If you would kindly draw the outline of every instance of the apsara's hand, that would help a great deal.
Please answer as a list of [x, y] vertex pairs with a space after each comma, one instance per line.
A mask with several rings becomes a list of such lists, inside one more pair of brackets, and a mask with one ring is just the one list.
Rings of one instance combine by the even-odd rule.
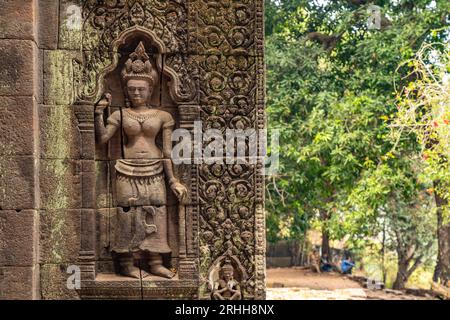
[[188, 193], [187, 189], [184, 185], [177, 181], [176, 181], [171, 184], [171, 188], [177, 197], [180, 203], [183, 204], [186, 202]]
[[100, 114], [102, 114], [105, 108], [109, 107], [111, 104], [112, 98], [110, 93], [106, 93], [102, 99], [100, 100], [96, 106], [95, 113]]

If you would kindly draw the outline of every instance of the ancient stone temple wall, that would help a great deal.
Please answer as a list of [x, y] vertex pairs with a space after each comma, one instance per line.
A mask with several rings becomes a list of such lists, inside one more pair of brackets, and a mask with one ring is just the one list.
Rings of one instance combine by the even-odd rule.
[[[248, 299], [263, 299], [265, 295], [264, 157], [261, 151], [253, 159], [235, 163], [205, 163], [201, 156], [207, 142], [198, 142], [198, 136], [212, 128], [224, 134], [227, 129], [242, 130], [254, 129], [257, 134], [265, 129], [264, 104], [263, 0], [218, 1], [198, 0], [0, 0], [0, 144], [0, 299], [220, 299], [223, 283], [233, 283], [234, 293], [224, 293], [225, 298]], [[129, 152], [132, 131], [145, 126], [158, 130], [155, 145], [163, 151], [169, 150], [164, 135], [180, 128], [190, 137], [193, 151], [182, 164], [176, 164], [166, 151], [161, 158], [136, 159]], [[133, 112], [136, 102], [131, 98], [129, 79], [151, 79], [148, 106], [156, 110], [141, 114]], [[143, 227], [140, 249], [124, 253], [115, 249], [116, 243], [124, 241], [122, 219], [144, 216], [142, 224], [133, 224], [131, 235], [135, 243], [139, 227]], [[121, 202], [124, 192], [118, 183], [124, 179], [132, 184], [134, 192], [156, 188], [154, 182], [159, 179], [158, 190], [167, 189], [163, 202], [155, 203], [153, 190], [143, 203], [137, 196]], [[170, 251], [151, 247], [146, 252], [141, 244], [162, 231]], [[136, 170], [147, 171], [158, 162], [165, 163], [162, 176], [136, 175]], [[119, 129], [106, 141], [102, 140], [103, 127], [111, 124]], [[149, 118], [162, 122], [161, 127], [148, 124]], [[161, 225], [155, 221], [162, 217], [165, 222]], [[134, 172], [122, 179], [127, 170]]]

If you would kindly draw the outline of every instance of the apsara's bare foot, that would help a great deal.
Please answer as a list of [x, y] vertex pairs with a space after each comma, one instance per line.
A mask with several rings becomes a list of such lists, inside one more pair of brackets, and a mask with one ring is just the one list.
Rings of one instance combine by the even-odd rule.
[[159, 276], [170, 279], [174, 277], [175, 275], [175, 273], [174, 273], [160, 264], [155, 264], [157, 265], [152, 265], [150, 266], [150, 270], [151, 274], [158, 276]]
[[140, 269], [136, 267], [131, 263], [130, 263], [127, 262], [120, 265], [120, 274], [124, 276], [140, 279], [141, 275], [141, 273]]

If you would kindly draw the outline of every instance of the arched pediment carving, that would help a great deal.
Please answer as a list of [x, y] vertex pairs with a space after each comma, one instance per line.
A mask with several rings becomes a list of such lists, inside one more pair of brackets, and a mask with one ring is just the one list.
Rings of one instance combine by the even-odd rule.
[[184, 4], [177, 1], [159, 1], [155, 0], [145, 1], [126, 1], [119, 0], [115, 1], [86, 1], [83, 8], [83, 39], [82, 43], [83, 59], [74, 61], [75, 94], [77, 101], [96, 102], [103, 95], [104, 77], [110, 72], [116, 68], [120, 58], [120, 47], [132, 38], [139, 37], [152, 47], [151, 53], [154, 54], [158, 71], [169, 79], [168, 93], [175, 104], [190, 104], [195, 103], [197, 89], [195, 68], [189, 68], [190, 60], [180, 53], [186, 52], [187, 41], [186, 28], [187, 24]]
[[138, 26], [134, 26], [122, 32], [112, 43], [108, 51], [104, 52], [85, 52], [83, 61], [76, 61], [79, 65], [75, 74], [76, 82], [78, 85], [76, 89], [76, 95], [78, 100], [94, 102], [99, 100], [104, 91], [104, 80], [105, 76], [115, 69], [119, 63], [121, 47], [131, 41], [131, 39], [143, 39], [154, 51], [154, 57], [158, 72], [169, 78], [168, 91], [172, 100], [177, 104], [188, 104], [194, 102], [196, 94], [196, 77], [195, 73], [188, 74], [187, 61], [180, 55], [171, 55], [166, 57], [164, 53], [168, 51], [165, 44], [154, 31]]

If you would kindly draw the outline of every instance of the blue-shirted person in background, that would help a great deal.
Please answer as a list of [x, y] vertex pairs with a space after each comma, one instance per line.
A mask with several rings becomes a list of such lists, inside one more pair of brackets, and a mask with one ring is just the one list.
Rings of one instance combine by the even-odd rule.
[[341, 266], [341, 272], [344, 274], [352, 274], [352, 270], [355, 265], [352, 261], [351, 257], [349, 256], [347, 256], [347, 258], [342, 259]]
[[323, 253], [321, 258], [320, 265], [320, 270], [323, 272], [330, 272], [333, 270], [333, 266], [329, 258], [327, 253]]

